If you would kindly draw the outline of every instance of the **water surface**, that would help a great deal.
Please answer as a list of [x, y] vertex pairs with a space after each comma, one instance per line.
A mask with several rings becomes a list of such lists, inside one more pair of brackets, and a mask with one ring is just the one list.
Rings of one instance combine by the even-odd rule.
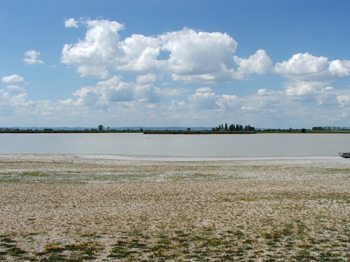
[[225, 158], [248, 157], [293, 157], [324, 156], [336, 156], [338, 152], [350, 151], [350, 134], [269, 134], [205, 135], [152, 135], [117, 133], [104, 133], [100, 134], [0, 134], [0, 154], [80, 154], [103, 155], [112, 155], [136, 157], [152, 157]]

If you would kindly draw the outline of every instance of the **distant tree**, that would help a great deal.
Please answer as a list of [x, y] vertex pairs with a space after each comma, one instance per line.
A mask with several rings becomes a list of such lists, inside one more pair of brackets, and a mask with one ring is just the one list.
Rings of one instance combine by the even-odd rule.
[[249, 125], [247, 125], [244, 127], [244, 131], [251, 131], [255, 129]]
[[212, 128], [212, 132], [233, 132], [238, 131], [236, 132], [249, 131], [254, 131], [255, 129], [255, 128], [249, 125], [244, 126], [239, 124], [232, 124], [228, 125], [227, 123], [223, 124], [220, 124], [216, 127]]
[[243, 126], [238, 124], [236, 124], [235, 131], [243, 131]]
[[98, 124], [98, 129], [99, 131], [103, 131], [104, 128], [102, 124], [100, 124], [99, 126]]

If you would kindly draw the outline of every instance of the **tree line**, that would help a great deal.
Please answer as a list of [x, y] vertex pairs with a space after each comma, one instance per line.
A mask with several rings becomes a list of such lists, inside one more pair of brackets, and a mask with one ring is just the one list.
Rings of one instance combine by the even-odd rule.
[[212, 132], [250, 132], [255, 131], [255, 127], [248, 125], [242, 126], [244, 125], [238, 124], [232, 124], [228, 125], [227, 123], [223, 124], [220, 124], [219, 126], [212, 128]]

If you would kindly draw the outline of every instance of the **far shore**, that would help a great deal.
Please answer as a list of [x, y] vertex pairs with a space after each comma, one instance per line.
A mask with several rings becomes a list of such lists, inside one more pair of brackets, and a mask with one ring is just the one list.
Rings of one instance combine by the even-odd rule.
[[170, 129], [162, 129], [158, 130], [154, 129], [120, 129], [100, 130], [92, 128], [88, 129], [24, 129], [0, 128], [0, 135], [3, 134], [113, 134], [132, 133], [150, 135], [160, 135], [164, 134], [179, 135], [231, 135], [254, 134], [350, 134], [350, 129], [340, 130], [322, 130], [300, 129], [260, 129], [252, 131], [223, 131], [201, 130], [191, 130], [190, 128], [186, 130]]
[[34, 261], [90, 260], [105, 261], [145, 261], [149, 260], [196, 261], [264, 261], [268, 260], [291, 261], [346, 261], [350, 259], [350, 161], [339, 157], [263, 158], [253, 159], [181, 159], [173, 160], [116, 158], [104, 155], [76, 155], [4, 154], [0, 157], [0, 260], [11, 261], [23, 260]]

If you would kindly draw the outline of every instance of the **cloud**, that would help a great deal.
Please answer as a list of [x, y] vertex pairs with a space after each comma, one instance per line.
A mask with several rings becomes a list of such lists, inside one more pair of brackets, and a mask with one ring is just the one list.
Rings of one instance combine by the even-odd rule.
[[23, 83], [24, 82], [24, 78], [16, 74], [11, 74], [13, 75], [9, 75], [2, 77], [1, 81], [5, 84], [8, 85], [18, 85]]
[[65, 44], [62, 51], [61, 62], [75, 67], [81, 76], [92, 76], [104, 78], [124, 72], [131, 72], [135, 74], [157, 74], [164, 78], [185, 82], [209, 82], [232, 81], [248, 77], [252, 74], [264, 74], [270, 71], [272, 62], [264, 50], [259, 50], [248, 58], [233, 57], [238, 43], [228, 34], [220, 32], [210, 32], [198, 31], [188, 28], [177, 31], [167, 32], [154, 36], [150, 36], [139, 34], [134, 34], [121, 40], [119, 33], [124, 27], [119, 22], [104, 20], [90, 20], [86, 22], [87, 28], [85, 39], [73, 44]]
[[[67, 123], [67, 117], [73, 112], [71, 107], [63, 106], [58, 101], [46, 100], [30, 100], [24, 87], [14, 86], [9, 86], [4, 89], [0, 89], [0, 116], [1, 122], [6, 123], [7, 126], [41, 126], [46, 125], [43, 123], [50, 123], [52, 126]], [[62, 120], [62, 122], [58, 121]]]
[[39, 59], [40, 54], [41, 53], [35, 50], [29, 50], [24, 53], [24, 57], [23, 61], [27, 64], [31, 65], [36, 64], [43, 64], [44, 62], [44, 61]]
[[329, 65], [329, 70], [330, 74], [339, 77], [346, 77], [350, 75], [350, 61], [348, 60], [333, 60], [335, 61], [331, 61]]
[[[265, 50], [259, 49], [244, 58], [235, 53], [238, 45], [233, 37], [223, 32], [208, 32], [188, 28], [167, 32], [162, 32], [157, 35], [129, 34], [125, 37], [120, 36], [124, 26], [118, 22], [100, 19], [96, 20], [79, 21], [79, 25], [86, 26], [85, 36], [80, 40], [64, 45], [62, 49], [61, 62], [77, 70], [80, 75], [96, 77], [96, 83], [89, 86], [82, 87], [65, 100], [57, 101], [56, 108], [65, 108], [66, 112], [82, 112], [87, 122], [91, 115], [105, 119], [117, 117], [131, 123], [137, 119], [150, 124], [173, 121], [180, 124], [183, 119], [196, 122], [198, 118], [209, 122], [220, 117], [245, 120], [251, 117], [249, 123], [256, 121], [262, 125], [267, 118], [273, 123], [274, 119], [285, 120], [282, 125], [288, 125], [288, 119], [298, 119], [308, 123], [313, 113], [327, 117], [338, 110], [346, 116], [350, 116], [350, 96], [348, 92], [332, 87], [333, 81], [350, 76], [350, 60], [331, 60], [324, 56], [317, 56], [307, 53], [298, 53], [285, 60], [274, 64]], [[276, 78], [284, 77], [279, 88], [275, 81], [272, 90], [265, 85], [250, 93], [250, 89], [244, 90], [245, 95], [235, 95], [235, 82], [257, 75], [271, 74]], [[226, 87], [232, 82], [232, 90]], [[41, 108], [45, 107], [46, 103], [41, 103]], [[78, 23], [74, 18], [71, 24]], [[221, 87], [222, 81], [226, 84]]]
[[116, 68], [119, 70], [128, 71], [137, 71], [146, 72], [152, 70], [159, 70], [164, 63], [158, 60], [158, 56], [160, 55], [160, 40], [156, 37], [150, 37], [138, 34], [133, 34], [132, 36], [127, 38], [119, 44], [121, 51], [122, 55], [119, 57], [117, 57], [117, 64]]
[[74, 99], [63, 100], [62, 103], [68, 105], [70, 104], [87, 106], [92, 107], [110, 106], [117, 103], [132, 103], [137, 102], [149, 104], [159, 103], [161, 93], [152, 85], [148, 84], [141, 84], [130, 82], [128, 83], [121, 80], [121, 78], [114, 76], [112, 78], [98, 82], [96, 86], [88, 87], [83, 87], [75, 92], [73, 93]]
[[215, 94], [212, 92], [211, 88], [207, 87], [203, 87], [195, 90], [195, 93], [191, 96], [190, 97], [190, 101], [192, 104], [194, 108], [201, 109], [214, 109], [218, 108], [218, 106], [216, 102], [217, 98]]
[[109, 73], [109, 67], [114, 64], [114, 61], [118, 55], [119, 49], [118, 50], [119, 35], [119, 31], [123, 29], [123, 25], [119, 24], [118, 22], [105, 20], [90, 20], [86, 22], [87, 28], [88, 28], [84, 39], [74, 44], [65, 44], [62, 51], [61, 62], [68, 65], [72, 65], [76, 67], [78, 72], [81, 76], [94, 76], [102, 78], [108, 77]]
[[275, 92], [271, 90], [269, 90], [265, 88], [259, 88], [257, 91], [257, 95], [260, 96], [270, 96], [274, 95]]
[[275, 69], [276, 72], [286, 77], [291, 78], [296, 77], [309, 78], [315, 76], [320, 76], [321, 74], [325, 74], [328, 68], [329, 63], [327, 57], [316, 57], [311, 55], [307, 53], [299, 53], [292, 56], [289, 60], [281, 62], [276, 64]]
[[116, 67], [120, 70], [133, 71], [158, 71], [171, 75], [173, 80], [189, 82], [198, 82], [229, 81], [237, 78], [241, 79], [252, 74], [264, 74], [270, 69], [272, 62], [264, 50], [259, 50], [253, 55], [247, 59], [243, 59], [236, 56], [235, 59], [239, 66], [239, 70], [236, 74], [233, 69], [234, 65], [234, 61], [232, 56], [237, 46], [237, 42], [227, 34], [218, 32], [213, 33], [197, 31], [187, 28], [181, 30], [162, 34], [156, 37], [150, 37], [142, 35], [133, 35], [127, 38], [119, 45], [122, 51], [123, 57], [119, 59], [120, 64]]
[[338, 93], [337, 95], [335, 91], [334, 93], [334, 88], [329, 86], [324, 88], [323, 88], [320, 93], [316, 96], [316, 100], [319, 106], [322, 106], [323, 108], [330, 107], [335, 107], [340, 108], [341, 106], [341, 104], [338, 99]]
[[131, 84], [121, 81], [121, 79], [116, 76], [112, 78], [104, 81], [98, 82], [96, 90], [97, 90], [99, 95], [102, 102], [126, 102], [134, 100], [134, 88]]
[[280, 115], [285, 108], [289, 106], [287, 101], [285, 92], [279, 91], [275, 91], [264, 88], [259, 88], [255, 94], [248, 95], [240, 98], [240, 111], [243, 115], [246, 114], [253, 114], [257, 116], [257, 120], [261, 121], [258, 116], [265, 114], [265, 117], [271, 117], [280, 118]]
[[189, 97], [192, 109], [203, 110], [203, 109], [208, 110], [219, 113], [220, 112], [224, 114], [230, 114], [234, 113], [235, 115], [240, 116], [240, 114], [243, 114], [251, 112], [256, 113], [268, 113], [277, 114], [280, 110], [282, 103], [287, 101], [285, 93], [278, 91], [279, 92], [265, 89], [261, 89], [255, 94], [243, 96], [239, 96], [231, 94], [223, 94], [219, 95], [214, 93], [211, 88], [205, 87], [196, 89], [194, 94]]
[[314, 95], [321, 87], [320, 83], [319, 82], [301, 81], [295, 81], [297, 82], [292, 82], [287, 85], [286, 88], [286, 95], [289, 96], [303, 96]]
[[[191, 94], [175, 88], [157, 88], [151, 83], [124, 82], [120, 77], [115, 76], [99, 82], [93, 86], [83, 87], [78, 90], [68, 99], [59, 101], [39, 100], [29, 100], [26, 92], [23, 87], [10, 86], [0, 91], [0, 118], [7, 123], [29, 123], [29, 119], [40, 119], [41, 123], [46, 123], [66, 125], [94, 125], [96, 120], [105, 122], [109, 125], [135, 125], [135, 123], [145, 125], [152, 125], [156, 123], [163, 125], [170, 123], [177, 125], [186, 123], [191, 125], [200, 123], [208, 126], [233, 119], [237, 122], [250, 124], [261, 127], [296, 127], [295, 124], [307, 126], [320, 124], [320, 119], [315, 116], [321, 117], [325, 121], [329, 119], [334, 120], [333, 116], [337, 113], [338, 121], [344, 121], [350, 114], [350, 96], [347, 90], [339, 91], [329, 86], [315, 85], [305, 88], [304, 93], [287, 93], [287, 88], [279, 90], [273, 90], [265, 88], [258, 89], [255, 93], [241, 96], [235, 95], [230, 92], [222, 94], [216, 94], [212, 88], [206, 87], [198, 88]], [[178, 96], [172, 100], [172, 95]]]
[[344, 77], [350, 75], [350, 61], [346, 60], [339, 60], [329, 61], [327, 57], [321, 56], [317, 57], [312, 55], [308, 53], [297, 53], [292, 56], [289, 60], [278, 63], [276, 63], [275, 68], [275, 72], [289, 79], [309, 80], [314, 81], [321, 81]]
[[69, 18], [64, 21], [64, 26], [67, 28], [78, 28], [78, 21], [74, 18]]
[[101, 105], [107, 105], [111, 103], [120, 102], [126, 102], [134, 100], [134, 88], [132, 85], [125, 83], [115, 76], [110, 79], [98, 82], [96, 86], [92, 87], [84, 87], [78, 90], [74, 93], [75, 99], [74, 103], [78, 105], [92, 106]]
[[93, 106], [98, 102], [99, 98], [96, 88], [92, 87], [82, 87], [82, 88], [74, 92], [73, 94], [76, 98], [75, 102], [71, 99], [62, 101], [64, 102], [62, 103], [68, 105], [70, 104], [83, 105], [89, 106]]
[[158, 103], [160, 101], [160, 97], [159, 94], [156, 89], [152, 86], [148, 85], [140, 85], [142, 86], [137, 86], [135, 90], [135, 97], [139, 100], [137, 101], [142, 102], [154, 104]]
[[341, 107], [344, 100], [342, 100], [338, 90], [336, 90], [326, 82], [316, 81], [293, 81], [291, 82], [287, 83], [284, 91], [285, 98], [285, 102], [289, 101], [298, 103], [311, 108], [312, 107], [319, 106], [326, 109], [328, 107]]
[[322, 82], [318, 82], [314, 81], [315, 82], [309, 81], [298, 81], [294, 82], [291, 82], [286, 85], [286, 89], [285, 89], [287, 97], [288, 96], [294, 96], [298, 97], [307, 96], [312, 96], [317, 93], [321, 91], [324, 87], [324, 85]]
[[198, 32], [188, 28], [178, 31], [167, 33], [160, 36], [162, 43], [162, 50], [165, 50], [169, 52], [169, 58], [167, 62], [169, 71], [173, 74], [173, 78], [177, 80], [181, 79], [186, 81], [190, 80], [189, 76], [192, 76], [198, 80], [202, 78], [203, 80], [214, 79], [223, 71], [227, 70], [232, 67], [233, 63], [232, 56], [237, 46], [237, 42], [231, 37], [225, 33], [215, 32], [211, 33], [207, 32]]
[[27, 95], [26, 90], [22, 87], [15, 86], [11, 86], [1, 90], [0, 91], [0, 117], [11, 117], [17, 113], [18, 112], [20, 112], [22, 116], [23, 115], [31, 111], [31, 106], [32, 108], [33, 103], [27, 99]]
[[218, 99], [217, 103], [220, 108], [224, 110], [231, 110], [236, 109], [240, 106], [241, 102], [241, 100], [238, 96], [234, 95], [229, 95], [225, 94], [218, 98]]
[[234, 74], [234, 77], [238, 79], [243, 79], [252, 74], [257, 74], [262, 75], [268, 73], [272, 67], [273, 62], [272, 61], [265, 51], [261, 49], [259, 49], [256, 53], [252, 55], [247, 58], [241, 58], [237, 56], [234, 56], [234, 60], [235, 62], [238, 66], [238, 68]]
[[337, 100], [341, 107], [343, 107], [350, 106], [350, 94], [348, 95], [342, 94], [337, 96]]
[[172, 100], [170, 104], [169, 109], [172, 110], [176, 111], [186, 109], [186, 105], [185, 101], [182, 101]]
[[170, 97], [183, 95], [184, 94], [188, 92], [188, 90], [184, 88], [167, 88], [161, 87], [163, 88], [157, 88], [157, 93], [163, 96], [170, 96]]
[[289, 59], [276, 64], [274, 68], [275, 72], [285, 77], [284, 90], [287, 100], [300, 103], [301, 102], [308, 103], [315, 106], [315, 103], [320, 106], [326, 107], [333, 106], [341, 106], [346, 104], [346, 100], [344, 96], [339, 95], [337, 90], [330, 86], [333, 81], [349, 76], [350, 76], [350, 60], [334, 60], [330, 61], [327, 57], [321, 56], [314, 56], [308, 53], [296, 53]]
[[147, 74], [143, 75], [138, 75], [137, 78], [136, 83], [141, 84], [147, 84], [155, 82], [157, 80], [157, 76], [154, 74]]

